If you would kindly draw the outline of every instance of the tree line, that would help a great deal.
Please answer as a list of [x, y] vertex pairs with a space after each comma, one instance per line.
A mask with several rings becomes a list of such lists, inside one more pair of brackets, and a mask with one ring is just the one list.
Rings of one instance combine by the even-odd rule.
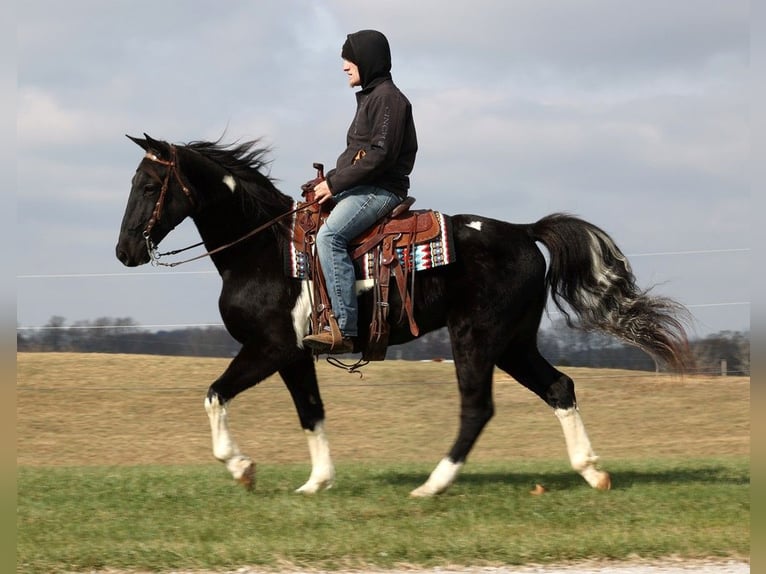
[[[210, 357], [234, 357], [241, 346], [221, 327], [192, 327], [180, 329], [151, 331], [141, 327], [131, 318], [102, 317], [91, 321], [79, 321], [68, 326], [64, 317], [54, 315], [43, 328], [17, 331], [17, 350], [21, 352], [79, 352], [145, 354]], [[538, 345], [543, 355], [552, 363], [559, 366], [583, 366], [597, 368], [616, 368], [647, 371], [658, 370], [654, 360], [640, 349], [622, 343], [611, 336], [572, 329], [563, 320], [554, 322], [550, 328], [541, 329], [538, 338]], [[696, 372], [712, 374], [750, 375], [750, 332], [724, 331], [691, 341], [691, 348], [696, 360]], [[409, 343], [390, 348], [387, 355], [388, 359], [419, 360], [448, 360], [453, 358], [447, 329], [439, 329]]]

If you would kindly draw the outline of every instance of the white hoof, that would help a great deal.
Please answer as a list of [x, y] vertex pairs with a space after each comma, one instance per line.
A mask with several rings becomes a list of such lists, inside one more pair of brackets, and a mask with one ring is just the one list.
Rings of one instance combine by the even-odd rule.
[[241, 455], [237, 455], [229, 460], [226, 464], [227, 468], [231, 473], [234, 479], [247, 490], [253, 490], [255, 483], [255, 479], [256, 467], [254, 462], [248, 457]]
[[591, 487], [600, 490], [610, 490], [611, 486], [611, 478], [608, 472], [598, 470], [592, 467], [590, 467], [583, 471], [582, 475]]
[[314, 480], [310, 479], [307, 483], [295, 490], [296, 493], [305, 494], [315, 494], [321, 491], [327, 490], [333, 487], [334, 482], [332, 478], [321, 480]]
[[429, 486], [428, 483], [424, 483], [424, 484], [410, 492], [410, 497], [417, 498], [426, 498], [435, 496], [442, 493], [446, 488], [440, 491], [438, 491]]
[[459, 472], [464, 463], [454, 463], [447, 458], [443, 458], [438, 464], [425, 483], [410, 493], [410, 496], [419, 498], [430, 497], [440, 494], [446, 491], [456, 479]]

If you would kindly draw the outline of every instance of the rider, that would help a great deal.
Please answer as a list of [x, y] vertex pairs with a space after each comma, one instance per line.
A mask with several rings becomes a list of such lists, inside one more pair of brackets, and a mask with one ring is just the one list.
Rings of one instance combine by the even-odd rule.
[[418, 146], [410, 102], [392, 81], [390, 48], [386, 37], [377, 30], [362, 30], [348, 35], [342, 48], [343, 70], [348, 76], [350, 87], [362, 87], [356, 94], [357, 106], [356, 113], [347, 134], [347, 147], [339, 157], [335, 168], [328, 172], [326, 179], [314, 187], [315, 197], [321, 203], [329, 201], [335, 205], [317, 234], [316, 245], [334, 316], [342, 335], [342, 341], [334, 341], [330, 330], [305, 337], [304, 343], [318, 352], [333, 353], [347, 353], [353, 350], [353, 338], [357, 336], [357, 303], [354, 267], [348, 251], [348, 243], [388, 213], [408, 195], [409, 175], [413, 168]]

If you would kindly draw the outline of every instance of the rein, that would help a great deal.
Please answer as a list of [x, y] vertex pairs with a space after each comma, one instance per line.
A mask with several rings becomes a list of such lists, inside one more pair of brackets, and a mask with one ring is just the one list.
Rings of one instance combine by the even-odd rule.
[[199, 255], [188, 259], [170, 263], [161, 262], [160, 257], [177, 254], [202, 245], [203, 241], [181, 249], [161, 253], [157, 252], [156, 245], [151, 241], [150, 234], [151, 230], [160, 218], [168, 188], [171, 173], [175, 175], [177, 181], [194, 208], [196, 205], [190, 190], [183, 182], [179, 171], [175, 146], [170, 145], [171, 160], [164, 160], [150, 153], [146, 153], [146, 158], [169, 168], [165, 175], [160, 194], [151, 217], [143, 234], [147, 249], [152, 265], [157, 266], [174, 267], [211, 256], [235, 245], [274, 225], [283, 219], [317, 204], [318, 200], [306, 203], [279, 215], [250, 231], [240, 238]]

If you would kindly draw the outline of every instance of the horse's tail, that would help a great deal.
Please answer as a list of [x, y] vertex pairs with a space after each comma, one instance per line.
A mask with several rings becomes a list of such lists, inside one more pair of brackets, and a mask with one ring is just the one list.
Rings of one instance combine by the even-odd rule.
[[566, 214], [556, 213], [548, 216], [529, 226], [531, 236], [545, 245], [551, 255], [546, 279], [553, 301], [565, 316], [568, 325], [575, 326], [568, 310], [573, 310], [579, 321], [578, 328], [606, 332], [640, 348], [673, 370], [684, 372], [692, 366], [692, 360], [684, 324], [690, 315], [682, 305], [668, 298], [650, 295], [637, 287], [629, 262], [609, 235], [599, 228], [581, 219]]

